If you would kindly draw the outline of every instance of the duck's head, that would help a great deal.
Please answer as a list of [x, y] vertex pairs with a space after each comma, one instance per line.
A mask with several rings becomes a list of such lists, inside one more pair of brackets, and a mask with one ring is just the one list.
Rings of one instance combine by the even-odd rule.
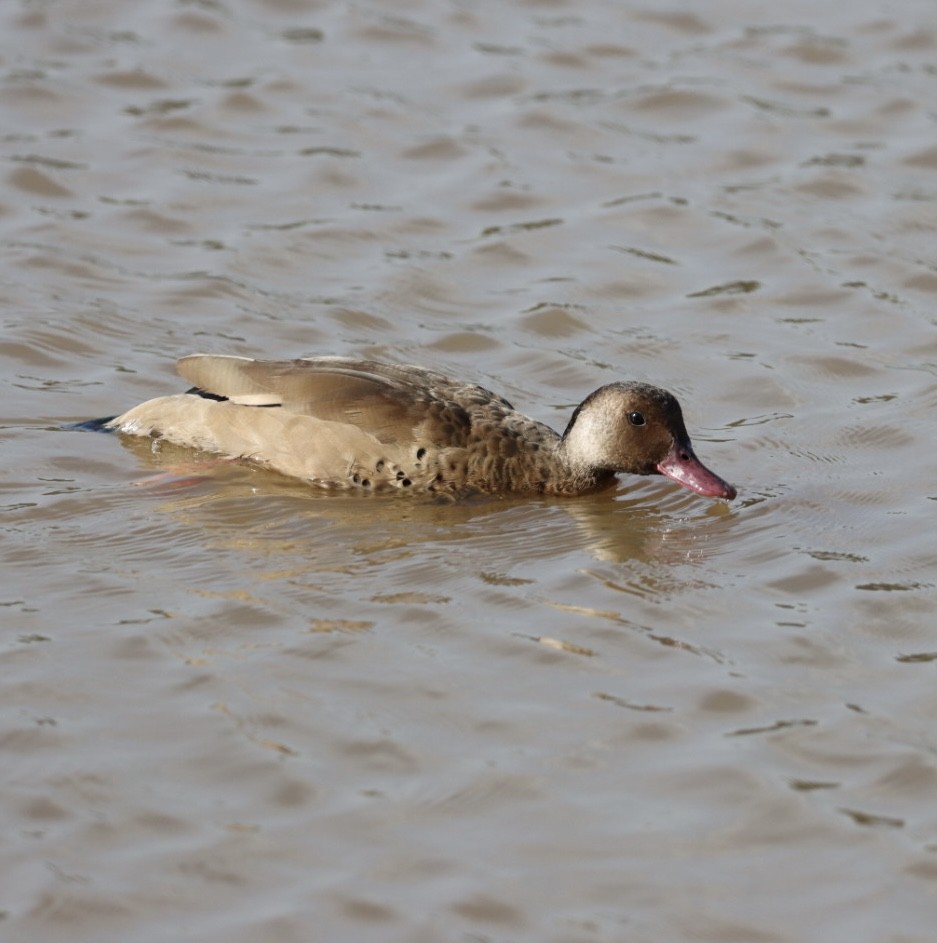
[[567, 457], [571, 464], [599, 471], [623, 472], [641, 475], [660, 474], [701, 495], [731, 500], [736, 497], [736, 489], [704, 466], [695, 455], [684, 422], [680, 405], [672, 394], [654, 386], [636, 382], [618, 382], [601, 387], [593, 393], [576, 409], [563, 435], [563, 441]]

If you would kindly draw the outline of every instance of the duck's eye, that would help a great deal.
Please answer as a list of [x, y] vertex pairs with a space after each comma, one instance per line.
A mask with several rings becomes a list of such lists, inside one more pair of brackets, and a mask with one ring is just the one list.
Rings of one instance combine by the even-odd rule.
[[641, 412], [633, 411], [628, 413], [628, 419], [631, 424], [636, 426], [640, 426], [644, 425], [646, 421], [644, 416]]

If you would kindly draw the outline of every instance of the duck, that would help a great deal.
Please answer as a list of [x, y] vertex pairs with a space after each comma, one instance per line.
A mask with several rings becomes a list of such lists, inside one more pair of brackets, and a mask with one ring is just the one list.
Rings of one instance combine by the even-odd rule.
[[176, 371], [191, 386], [187, 391], [150, 399], [102, 423], [104, 429], [128, 435], [149, 437], [270, 469], [320, 488], [372, 492], [393, 490], [458, 495], [469, 493], [579, 496], [611, 486], [620, 474], [664, 476], [698, 495], [732, 501], [737, 489], [707, 468], [695, 455], [677, 399], [668, 391], [643, 382], [623, 381], [600, 386], [575, 408], [563, 434], [517, 411], [506, 399], [481, 386], [457, 381], [424, 367], [334, 356], [319, 356], [289, 360], [265, 360], [226, 355], [196, 354], [179, 359]]

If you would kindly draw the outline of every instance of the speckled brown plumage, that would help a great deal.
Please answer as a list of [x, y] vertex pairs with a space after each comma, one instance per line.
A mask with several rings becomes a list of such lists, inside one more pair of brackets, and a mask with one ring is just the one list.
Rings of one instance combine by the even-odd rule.
[[733, 498], [736, 490], [703, 467], [694, 456], [676, 398], [665, 391], [642, 383], [612, 383], [594, 392], [576, 409], [563, 435], [516, 411], [507, 400], [479, 386], [460, 383], [420, 367], [327, 357], [285, 361], [262, 361], [235, 357], [196, 355], [180, 359], [177, 370], [193, 387], [188, 392], [149, 400], [113, 420], [109, 426], [127, 434], [161, 437], [178, 444], [253, 462], [322, 487], [370, 490], [394, 489], [452, 493], [471, 491], [577, 495], [608, 485], [617, 473], [666, 474], [698, 493]]

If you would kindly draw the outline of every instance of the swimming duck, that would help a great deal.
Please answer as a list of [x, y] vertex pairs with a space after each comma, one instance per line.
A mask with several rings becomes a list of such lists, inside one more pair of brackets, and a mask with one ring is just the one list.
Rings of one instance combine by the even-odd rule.
[[232, 356], [192, 355], [178, 360], [177, 371], [192, 387], [188, 392], [151, 399], [108, 421], [106, 427], [131, 435], [161, 438], [177, 444], [255, 463], [324, 488], [368, 490], [394, 489], [455, 494], [465, 492], [579, 495], [610, 485], [620, 472], [642, 475], [662, 474], [700, 495], [733, 500], [737, 490], [704, 466], [694, 453], [676, 397], [664, 390], [641, 382], [616, 382], [598, 388], [576, 408], [563, 434], [516, 411], [508, 401], [480, 386], [454, 381], [424, 368], [339, 357], [319, 357], [282, 361], [265, 361]]

